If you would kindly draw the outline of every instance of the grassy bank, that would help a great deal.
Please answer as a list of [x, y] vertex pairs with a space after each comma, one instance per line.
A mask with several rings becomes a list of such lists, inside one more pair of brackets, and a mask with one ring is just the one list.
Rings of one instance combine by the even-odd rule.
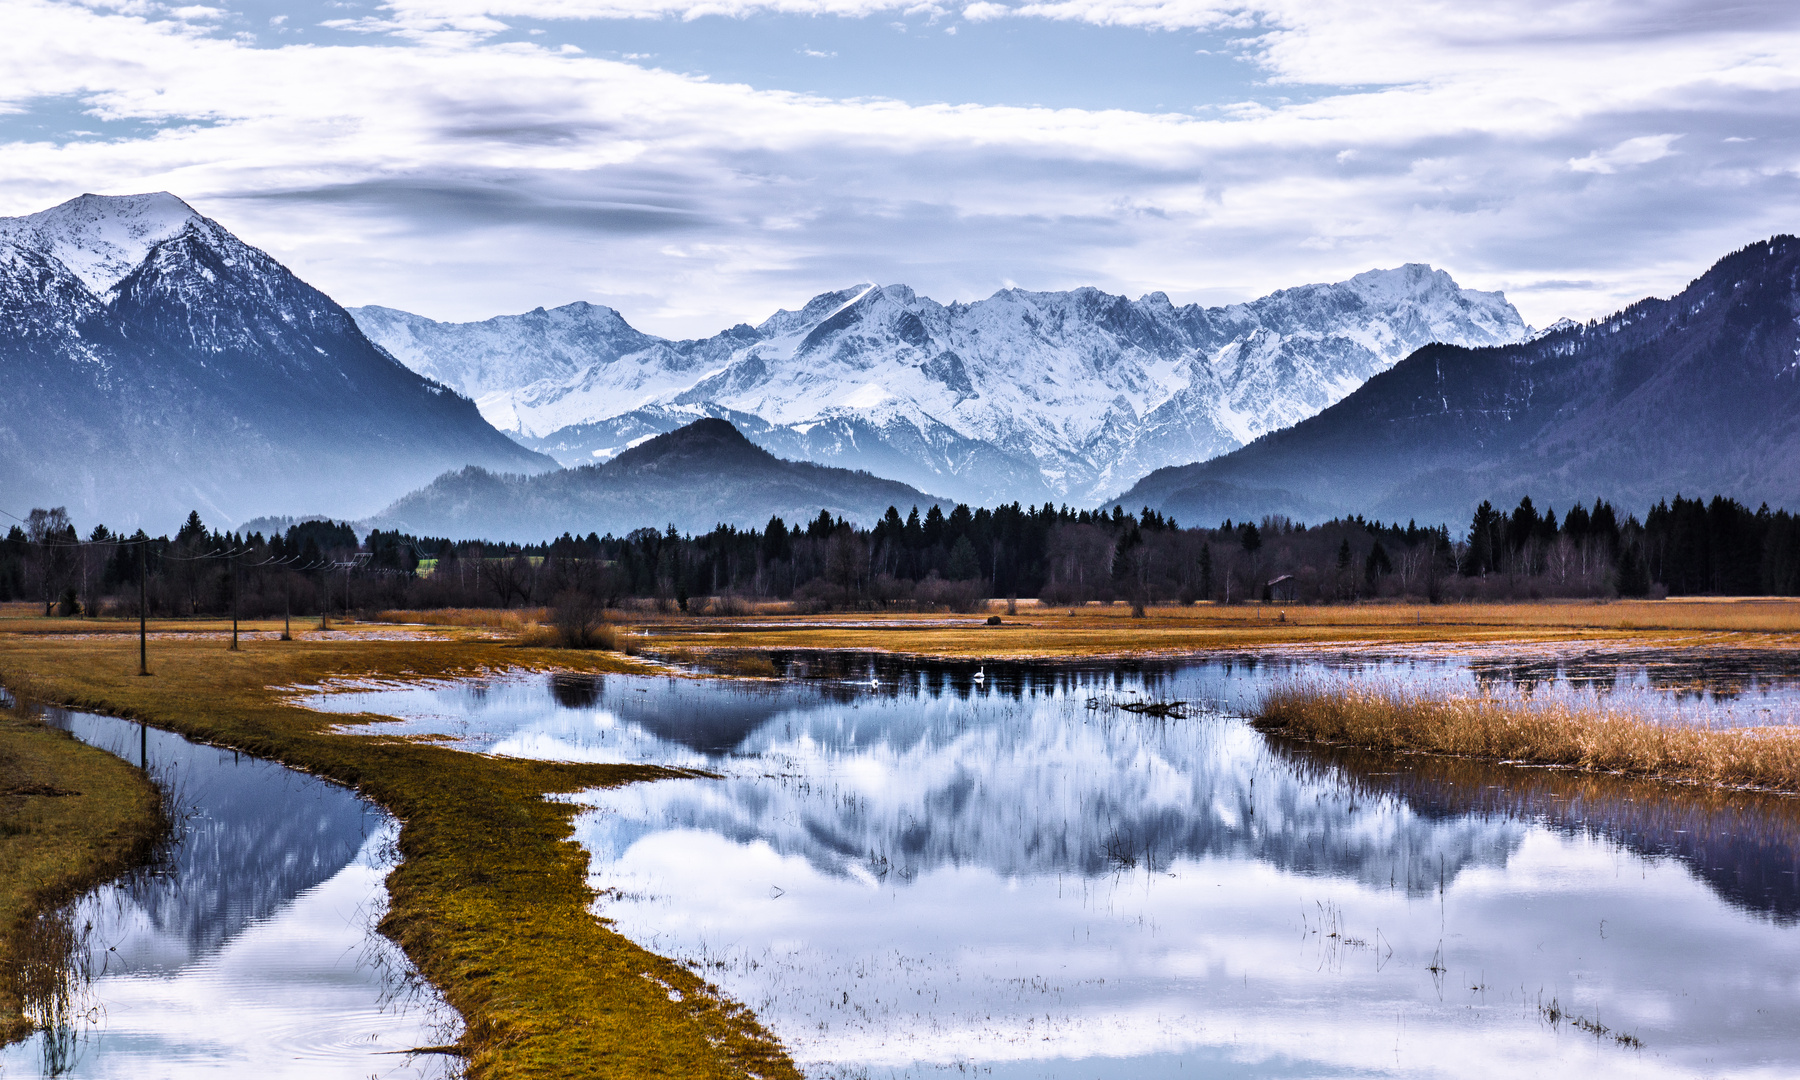
[[1710, 729], [1657, 723], [1648, 719], [1553, 702], [1537, 704], [1484, 696], [1432, 696], [1396, 687], [1347, 684], [1296, 684], [1273, 689], [1260, 701], [1255, 723], [1263, 730], [1297, 739], [1390, 752], [1422, 752], [1546, 766], [1557, 766], [1697, 784], [1800, 793], [1800, 728]]
[[408, 740], [345, 735], [330, 729], [345, 720], [294, 707], [274, 688], [343, 676], [453, 676], [514, 667], [617, 668], [626, 662], [614, 656], [531, 649], [489, 640], [380, 641], [348, 635], [332, 641], [248, 641], [234, 654], [219, 640], [170, 638], [152, 644], [150, 678], [136, 677], [136, 639], [126, 636], [28, 633], [0, 641], [0, 682], [28, 682], [42, 700], [145, 720], [195, 739], [240, 749], [353, 786], [400, 818], [402, 863], [389, 879], [390, 911], [381, 925], [468, 1023], [460, 1046], [471, 1077], [795, 1077], [791, 1062], [751, 1016], [728, 1004], [692, 972], [639, 948], [591, 916], [585, 853], [571, 840], [573, 807], [545, 796], [678, 775], [650, 767], [558, 764], [486, 757]]
[[17, 710], [0, 709], [0, 1044], [26, 1036], [33, 1026], [27, 1012], [41, 1021], [63, 991], [64, 934], [57, 933], [54, 910], [89, 888], [146, 860], [166, 827], [157, 791], [141, 772], [109, 753], [87, 746]]

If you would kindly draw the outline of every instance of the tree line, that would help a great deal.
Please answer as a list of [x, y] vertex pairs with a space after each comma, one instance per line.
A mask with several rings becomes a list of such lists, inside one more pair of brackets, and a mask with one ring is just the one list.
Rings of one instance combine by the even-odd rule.
[[989, 599], [1034, 597], [1047, 604], [1245, 602], [1337, 603], [1389, 597], [1444, 601], [1663, 595], [1800, 595], [1800, 519], [1785, 510], [1750, 509], [1730, 498], [1676, 499], [1653, 506], [1641, 521], [1600, 500], [1558, 514], [1525, 498], [1510, 513], [1481, 502], [1461, 537], [1446, 527], [1341, 518], [1310, 526], [1281, 516], [1187, 528], [1157, 512], [1012, 505], [902, 513], [896, 506], [872, 526], [860, 527], [824, 511], [804, 524], [773, 519], [761, 530], [722, 525], [702, 535], [643, 527], [624, 536], [567, 534], [539, 545], [428, 537], [378, 530], [361, 534], [348, 522], [306, 521], [267, 536], [210, 529], [195, 512], [174, 536], [123, 535], [98, 525], [83, 539], [62, 509], [35, 509], [0, 542], [0, 601], [31, 600], [50, 614], [137, 613], [139, 596], [155, 615], [242, 614], [246, 617], [401, 608], [542, 606], [577, 599], [600, 607], [648, 603], [670, 611], [731, 611], [758, 600], [790, 600], [803, 609], [975, 609]]

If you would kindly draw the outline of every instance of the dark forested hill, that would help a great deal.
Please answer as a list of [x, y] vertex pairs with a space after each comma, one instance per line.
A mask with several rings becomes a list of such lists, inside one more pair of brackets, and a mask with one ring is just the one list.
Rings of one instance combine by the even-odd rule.
[[1426, 345], [1330, 409], [1216, 460], [1155, 471], [1120, 498], [1127, 506], [1148, 505], [1189, 522], [1282, 513], [1313, 520], [1345, 514], [1462, 523], [1478, 497], [1508, 503], [1523, 495], [1559, 507], [1601, 496], [1629, 505], [1646, 505], [1673, 492], [1724, 492], [1749, 503], [1800, 504], [1800, 242], [1784, 235], [1732, 253], [1671, 300], [1646, 299], [1600, 322], [1559, 327], [1527, 343], [1487, 348]]
[[399, 500], [375, 519], [377, 527], [419, 534], [533, 542], [565, 532], [624, 535], [638, 528], [673, 525], [682, 532], [706, 532], [721, 523], [760, 529], [775, 515], [791, 523], [812, 520], [823, 510], [866, 526], [878, 520], [890, 506], [927, 510], [932, 504], [949, 505], [906, 485], [854, 471], [780, 459], [754, 445], [725, 420], [706, 419], [651, 439], [602, 464], [534, 476], [500, 475], [474, 467], [440, 477], [430, 485]]
[[77, 522], [171, 528], [194, 507], [228, 523], [273, 511], [366, 515], [444, 471], [472, 464], [521, 472], [553, 466], [487, 425], [469, 400], [407, 369], [366, 338], [345, 310], [272, 259], [168, 194], [124, 197], [84, 196], [40, 214], [0, 221], [0, 509], [19, 515], [29, 506], [67, 506]]

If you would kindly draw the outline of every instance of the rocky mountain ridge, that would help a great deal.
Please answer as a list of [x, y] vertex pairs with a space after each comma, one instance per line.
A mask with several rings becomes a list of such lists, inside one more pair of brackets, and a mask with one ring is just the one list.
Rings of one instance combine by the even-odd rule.
[[1603, 320], [1582, 324], [1565, 322], [1524, 343], [1474, 349], [1438, 344], [1423, 348], [1328, 410], [1216, 460], [1156, 471], [1123, 495], [1127, 505], [1148, 505], [1195, 523], [1279, 513], [1314, 521], [1344, 513], [1465, 526], [1475, 502], [1511, 505], [1523, 496], [1558, 510], [1600, 497], [1627, 507], [1643, 507], [1681, 493], [1691, 497], [1730, 496], [1749, 503], [1800, 508], [1800, 239], [1780, 235], [1725, 256], [1674, 298], [1647, 298]]
[[466, 398], [407, 369], [366, 337], [342, 307], [171, 194], [119, 197], [84, 195], [39, 214], [0, 220], [0, 368], [9, 390], [0, 401], [0, 466], [7, 510], [64, 504], [79, 521], [167, 528], [196, 508], [210, 520], [231, 523], [264, 511], [303, 510], [346, 516], [366, 515], [447, 470], [470, 464], [512, 471], [539, 471], [554, 464], [493, 430]]
[[1436, 341], [1491, 345], [1521, 340], [1531, 331], [1501, 294], [1460, 289], [1446, 272], [1415, 264], [1365, 273], [1335, 284], [1302, 286], [1229, 307], [1175, 306], [1160, 292], [1133, 301], [1089, 288], [1063, 292], [1005, 290], [977, 303], [942, 305], [901, 285], [863, 285], [819, 295], [797, 311], [780, 311], [756, 327], [740, 324], [710, 338], [675, 342], [640, 333], [611, 309], [582, 303], [468, 324], [442, 323], [386, 308], [355, 308], [358, 324], [404, 363], [471, 396], [494, 425], [567, 464], [608, 459], [635, 443], [706, 416], [728, 419], [760, 446], [785, 457], [864, 469], [969, 502], [1098, 501], [1160, 466], [1208, 459], [1326, 408], [1421, 345]]

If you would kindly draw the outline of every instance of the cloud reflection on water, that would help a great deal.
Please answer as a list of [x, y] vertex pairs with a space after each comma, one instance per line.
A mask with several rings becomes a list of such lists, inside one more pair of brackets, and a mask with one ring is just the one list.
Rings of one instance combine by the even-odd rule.
[[[633, 940], [692, 964], [758, 1013], [815, 1076], [906, 1076], [974, 1066], [1006, 1076], [1587, 1074], [1617, 1076], [1782, 1074], [1800, 1066], [1800, 947], [1793, 815], [1772, 802], [1466, 763], [1324, 754], [1268, 741], [1226, 713], [1164, 723], [1088, 706], [1088, 699], [1140, 691], [1241, 709], [1272, 679], [1344, 671], [1315, 663], [1207, 663], [1108, 670], [987, 665], [985, 686], [972, 683], [973, 665], [915, 665], [893, 658], [793, 657], [807, 678], [759, 687], [691, 679], [493, 680], [476, 703], [459, 687], [376, 690], [321, 704], [413, 717], [401, 730], [446, 730], [489, 752], [702, 765], [723, 775], [586, 793], [578, 835], [589, 850], [602, 913]], [[1642, 1051], [1569, 1027], [1573, 1017], [1643, 1040]], [[1416, 665], [1423, 677], [1475, 684], [1469, 665]], [[1355, 673], [1387, 677], [1410, 668], [1400, 660], [1353, 665]], [[1791, 678], [1764, 684], [1791, 695]]]

